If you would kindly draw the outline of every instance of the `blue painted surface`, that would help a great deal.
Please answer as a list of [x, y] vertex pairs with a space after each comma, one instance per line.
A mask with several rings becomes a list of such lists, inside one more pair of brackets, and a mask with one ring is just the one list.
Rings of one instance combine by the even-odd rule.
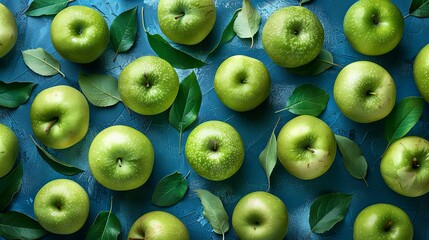
[[[348, 136], [360, 144], [369, 165], [367, 178], [369, 188], [362, 182], [351, 177], [344, 168], [339, 154], [330, 170], [319, 179], [308, 181], [298, 180], [286, 172], [281, 165], [277, 165], [272, 175], [272, 184], [270, 192], [280, 197], [288, 207], [290, 214], [290, 221], [287, 239], [304, 239], [309, 231], [308, 217], [310, 204], [319, 195], [332, 191], [350, 193], [354, 195], [349, 211], [345, 219], [326, 234], [312, 235], [310, 239], [351, 239], [354, 219], [363, 208], [371, 204], [385, 202], [399, 206], [407, 212], [414, 223], [415, 239], [429, 239], [429, 195], [416, 198], [403, 197], [391, 191], [383, 182], [379, 170], [380, 157], [387, 145], [383, 132], [383, 120], [369, 124], [359, 124], [350, 121], [340, 113], [332, 97], [333, 83], [340, 69], [335, 67], [316, 77], [302, 77], [291, 74], [273, 63], [262, 49], [260, 30], [255, 39], [255, 46], [250, 50], [250, 41], [235, 38], [207, 60], [210, 64], [200, 69], [195, 69], [203, 94], [203, 99], [198, 123], [210, 120], [226, 121], [237, 129], [245, 143], [246, 154], [243, 166], [232, 178], [221, 182], [214, 182], [203, 179], [191, 170], [183, 154], [178, 154], [178, 132], [168, 124], [168, 114], [164, 113], [154, 116], [142, 116], [135, 113], [129, 114], [121, 103], [108, 109], [91, 106], [90, 129], [85, 138], [78, 144], [68, 149], [51, 152], [60, 159], [85, 169], [84, 173], [70, 178], [78, 182], [88, 191], [91, 201], [90, 216], [84, 228], [75, 234], [67, 236], [50, 235], [46, 239], [81, 239], [100, 210], [109, 210], [111, 196], [113, 196], [113, 211], [120, 219], [122, 226], [121, 239], [125, 239], [131, 224], [140, 216], [149, 211], [161, 209], [176, 215], [187, 225], [192, 239], [219, 239], [202, 215], [202, 208], [194, 190], [202, 188], [209, 190], [221, 198], [230, 217], [235, 205], [241, 197], [250, 192], [267, 189], [266, 179], [257, 157], [264, 147], [279, 116], [283, 116], [278, 129], [294, 116], [286, 112], [275, 114], [275, 110], [281, 109], [295, 87], [304, 83], [312, 83], [325, 89], [331, 96], [327, 108], [320, 118], [327, 122], [336, 134]], [[24, 12], [29, 3], [25, 0], [1, 0], [16, 16], [19, 26], [19, 37], [16, 47], [5, 57], [0, 60], [0, 79], [4, 81], [30, 81], [38, 84], [28, 102], [14, 110], [0, 108], [0, 122], [11, 127], [19, 138], [20, 148], [19, 159], [24, 163], [24, 174], [22, 188], [10, 206], [10, 210], [20, 211], [34, 217], [33, 201], [38, 189], [50, 180], [66, 177], [55, 172], [40, 158], [30, 138], [32, 133], [29, 117], [30, 106], [37, 93], [51, 86], [65, 84], [78, 88], [77, 79], [80, 71], [112, 74], [115, 78], [127, 64], [141, 56], [155, 54], [150, 48], [140, 22], [137, 42], [129, 52], [122, 54], [113, 62], [114, 53], [111, 46], [100, 59], [89, 65], [73, 64], [61, 58], [55, 51], [50, 41], [49, 30], [52, 17], [27, 17]], [[88, 147], [96, 134], [107, 126], [122, 124], [134, 127], [147, 135], [154, 145], [156, 157], [153, 173], [147, 183], [139, 189], [126, 192], [114, 192], [106, 189], [97, 183], [91, 175], [87, 162]], [[394, 78], [398, 90], [397, 101], [409, 96], [419, 95], [412, 77], [412, 63], [418, 51], [429, 42], [429, 19], [406, 18], [404, 35], [398, 47], [388, 54], [378, 57], [369, 57], [356, 53], [346, 41], [342, 28], [342, 20], [346, 11], [356, 1], [315, 0], [306, 6], [320, 18], [325, 30], [324, 48], [332, 52], [336, 63], [344, 66], [357, 60], [368, 60], [376, 62], [386, 68]], [[236, 53], [258, 58], [266, 64], [272, 79], [272, 89], [268, 100], [255, 110], [245, 113], [240, 113], [227, 109], [218, 99], [213, 89], [213, 79], [216, 69], [223, 60]], [[84, 5], [99, 9], [109, 24], [121, 12], [136, 6], [145, 8], [146, 26], [151, 33], [161, 33], [157, 23], [156, 10], [158, 0], [121, 0], [117, 1], [95, 0], [77, 0], [69, 5]], [[189, 178], [190, 188], [183, 201], [169, 208], [159, 208], [152, 205], [150, 201], [155, 184], [164, 176], [177, 170], [183, 173], [191, 171]], [[42, 47], [59, 60], [67, 79], [60, 76], [42, 77], [35, 74], [26, 67], [22, 59], [21, 50]], [[216, 0], [218, 16], [214, 30], [202, 44], [184, 49], [198, 56], [204, 56], [215, 44], [235, 10], [241, 7], [241, 1]], [[296, 5], [298, 1], [253, 1], [253, 5], [262, 15], [261, 29], [270, 14], [275, 10], [285, 6]], [[429, 116], [427, 109], [416, 126], [409, 134], [429, 138]], [[393, 0], [405, 16], [411, 1]], [[177, 70], [181, 80], [189, 74], [191, 70]], [[226, 239], [237, 239], [232, 228], [227, 232]], [[185, 140], [190, 131], [184, 133]]]

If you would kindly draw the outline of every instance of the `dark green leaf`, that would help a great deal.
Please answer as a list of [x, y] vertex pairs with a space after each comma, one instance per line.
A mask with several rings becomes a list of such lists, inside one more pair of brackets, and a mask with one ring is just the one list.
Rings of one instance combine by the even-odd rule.
[[329, 230], [337, 223], [343, 220], [348, 210], [349, 205], [352, 199], [352, 195], [348, 194], [338, 193], [331, 193], [320, 196], [316, 199], [312, 204], [310, 208], [310, 213], [309, 220], [311, 231], [318, 234], [323, 233]]
[[26, 15], [35, 17], [39, 16], [48, 15], [55, 15], [66, 7], [68, 3], [73, 1], [75, 0], [34, 0], [26, 11]]
[[200, 199], [203, 207], [204, 208], [203, 213], [204, 216], [208, 221], [212, 227], [214, 232], [217, 234], [222, 234], [222, 237], [229, 229], [229, 220], [228, 216], [220, 199], [215, 195], [206, 190], [199, 189], [201, 190], [195, 190], [195, 191]]
[[239, 12], [239, 10], [237, 10], [236, 12], [235, 10], [233, 17], [225, 28], [223, 32], [222, 36], [220, 40], [213, 50], [210, 51], [209, 56], [213, 53], [222, 45], [230, 41], [234, 38], [236, 34], [233, 28], [234, 23], [237, 16]]
[[103, 107], [112, 106], [116, 104], [121, 101], [118, 89], [118, 83], [116, 79], [109, 75], [93, 74], [90, 75], [81, 73], [78, 80], [79, 85], [82, 90], [84, 94], [92, 104], [99, 107]]
[[64, 175], [68, 175], [69, 176], [78, 174], [84, 172], [84, 170], [75, 167], [69, 164], [60, 161], [53, 156], [43, 148], [31, 137], [33, 141], [37, 148], [38, 152], [41, 156], [55, 171]]
[[237, 35], [241, 38], [251, 38], [251, 49], [252, 47], [254, 42], [253, 38], [257, 31], [258, 32], [261, 20], [261, 17], [259, 13], [251, 4], [250, 0], [243, 0], [242, 7], [241, 11], [238, 14], [236, 19], [235, 19], [233, 28]]
[[385, 123], [385, 137], [389, 143], [389, 144], [406, 135], [415, 125], [417, 123], [423, 112], [424, 105], [425, 101], [420, 97], [408, 97], [403, 99], [398, 103], [396, 105], [392, 111], [387, 117]]
[[273, 130], [269, 140], [264, 150], [260, 153], [259, 157], [259, 161], [265, 172], [267, 177], [268, 185], [267, 191], [269, 190], [270, 186], [270, 176], [276, 164], [277, 160], [277, 140], [275, 134], [275, 130], [279, 122], [280, 118], [279, 118]]
[[1, 81], [0, 82], [0, 106], [10, 108], [16, 108], [21, 105], [25, 103], [27, 101], [31, 94], [34, 86], [38, 85], [37, 84], [29, 82], [16, 82], [8, 83]]
[[164, 207], [172, 206], [181, 200], [184, 196], [188, 188], [188, 182], [186, 178], [180, 172], [175, 172], [169, 175], [168, 175], [160, 180], [157, 184], [153, 193], [152, 198], [152, 203], [157, 206]]
[[59, 62], [48, 53], [42, 48], [38, 48], [36, 49], [31, 49], [22, 51], [23, 59], [26, 65], [34, 72], [40, 75], [45, 76], [53, 76], [59, 73], [64, 77], [66, 76], [61, 71]]
[[410, 15], [417, 17], [423, 17], [421, 18], [429, 17], [429, 0], [413, 0], [410, 7], [409, 12]]
[[345, 137], [339, 135], [335, 135], [336, 141], [340, 152], [342, 156], [343, 163], [346, 169], [354, 178], [363, 180], [366, 183], [365, 179], [367, 171], [367, 162], [361, 151], [360, 147], [353, 141]]
[[113, 212], [109, 211], [101, 211], [96, 218], [94, 222], [90, 227], [88, 231], [87, 235], [85, 239], [88, 240], [116, 240], [118, 237], [120, 233], [121, 227], [120, 221], [119, 220]]
[[12, 200], [14, 196], [19, 190], [21, 188], [23, 173], [23, 167], [21, 161], [16, 168], [15, 168], [9, 173], [5, 176], [1, 178], [0, 179], [0, 211], [4, 210], [10, 203]]
[[182, 135], [183, 131], [187, 128], [198, 118], [198, 114], [200, 109], [202, 99], [202, 95], [200, 87], [196, 76], [194, 72], [192, 72], [182, 81], [181, 81], [178, 94], [170, 110], [169, 115], [169, 123], [174, 127], [180, 132], [179, 142], [181, 146], [182, 139]]
[[305, 76], [313, 76], [318, 75], [335, 65], [333, 62], [333, 58], [332, 54], [328, 51], [324, 49], [322, 49], [318, 56], [313, 60], [309, 63], [299, 67], [293, 68], [286, 68], [288, 71], [298, 75]]
[[8, 239], [38, 239], [42, 237], [48, 233], [37, 221], [26, 215], [18, 212], [11, 211], [4, 213], [0, 213], [0, 236], [4, 237]]
[[122, 13], [117, 17], [113, 21], [110, 28], [110, 39], [114, 50], [116, 54], [115, 57], [116, 59], [117, 53], [124, 52], [130, 49], [134, 44], [137, 33], [137, 7], [136, 7]]
[[304, 84], [297, 87], [288, 99], [286, 108], [280, 110], [275, 112], [281, 112], [279, 111], [287, 110], [294, 114], [301, 115], [307, 115], [318, 116], [323, 112], [327, 105], [329, 98], [329, 94], [322, 89], [313, 85], [309, 84]]

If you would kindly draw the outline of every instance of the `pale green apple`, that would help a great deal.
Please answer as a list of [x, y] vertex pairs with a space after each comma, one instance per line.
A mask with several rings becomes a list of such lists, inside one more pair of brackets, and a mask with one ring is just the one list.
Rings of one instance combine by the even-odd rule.
[[153, 211], [147, 213], [143, 215], [134, 222], [129, 231], [128, 235], [128, 239], [168, 240], [172, 239], [177, 240], [189, 240], [190, 238], [189, 233], [186, 227], [180, 219], [169, 213], [164, 211]]
[[338, 75], [335, 81], [333, 91], [335, 101], [341, 112], [347, 117], [355, 122], [364, 123], [368, 123], [380, 120], [387, 116], [392, 110], [395, 104], [396, 96], [396, 88], [394, 80], [388, 72], [382, 67], [375, 63], [367, 61], [358, 61], [350, 64], [343, 68]]
[[89, 124], [89, 107], [86, 99], [81, 92], [72, 87], [64, 85], [60, 85], [45, 89], [36, 96], [30, 108], [30, 116], [31, 124], [34, 134], [40, 141], [40, 142], [48, 147], [56, 149], [62, 149], [70, 147], [82, 140], [85, 136], [88, 130]]
[[233, 110], [241, 112], [252, 110], [261, 104], [269, 95], [271, 85], [271, 81], [269, 73], [264, 64], [257, 59], [241, 55], [235, 55], [223, 61], [217, 70], [214, 79], [214, 88], [218, 97], [225, 105]]
[[165, 111], [172, 105], [178, 93], [179, 87], [179, 79], [177, 74], [173, 67], [166, 61], [161, 58], [153, 56], [145, 56], [137, 59], [127, 65], [119, 75], [118, 83], [119, 93], [124, 104], [132, 110], [143, 115], [154, 115]]
[[282, 240], [286, 235], [288, 228], [288, 211], [282, 200], [276, 196], [267, 192], [258, 191], [250, 193], [240, 199], [234, 209], [232, 217], [232, 224], [238, 238], [242, 240]]
[[18, 140], [14, 132], [8, 127], [6, 125], [0, 124], [0, 178], [1, 178], [8, 174], [12, 169], [16, 161], [19, 150], [19, 145]]
[[322, 49], [324, 40], [324, 30], [320, 21], [316, 15], [305, 7], [297, 6], [288, 6], [275, 11], [267, 20], [262, 31], [262, 41], [264, 49], [270, 58], [277, 64], [283, 67], [290, 68], [295, 68], [307, 64], [317, 57]]
[[77, 6], [70, 6], [59, 12], [53, 19], [50, 32], [52, 43], [57, 52], [64, 58], [70, 61], [78, 63], [89, 63], [94, 61], [102, 55], [106, 49], [109, 43], [110, 35], [108, 26], [102, 15], [96, 10], [89, 7], [75, 5]]
[[78, 183], [68, 179], [58, 179], [50, 181], [39, 190], [34, 199], [34, 212], [37, 220], [43, 228], [50, 232], [57, 234], [72, 234], [82, 228], [88, 218], [90, 205], [88, 194]]
[[146, 182], [151, 175], [154, 163], [154, 151], [153, 146], [149, 139], [142, 133], [135, 129], [127, 126], [117, 125], [106, 128], [95, 137], [90, 146], [88, 156], [88, 161], [90, 169], [94, 177], [99, 183], [107, 188], [118, 191], [132, 190], [141, 186]]
[[18, 31], [17, 24], [15, 18], [13, 14], [4, 4], [0, 3], [0, 58], [4, 56], [15, 46], [17, 39], [18, 35]]
[[413, 67], [413, 72], [415, 83], [421, 95], [425, 100], [427, 102], [429, 102], [429, 44], [428, 44], [422, 48], [417, 55], [414, 62]]
[[308, 115], [302, 115], [292, 119], [284, 125], [278, 135], [277, 142], [278, 159], [283, 166], [289, 173], [298, 178], [305, 180], [313, 179], [319, 177], [328, 171], [334, 161], [336, 153], [336, 142], [334, 134], [329, 126], [323, 121], [316, 117]]
[[199, 43], [204, 40], [213, 28], [216, 21], [216, 10], [214, 0], [160, 0], [158, 4], [158, 19], [159, 25], [163, 33], [171, 40], [176, 43], [188, 45], [194, 45]]
[[238, 171], [244, 160], [244, 145], [240, 135], [232, 126], [224, 122], [212, 120], [201, 124], [191, 131], [186, 142], [185, 151], [186, 158], [190, 165], [197, 174], [209, 180], [218, 181], [224, 180], [230, 177]]

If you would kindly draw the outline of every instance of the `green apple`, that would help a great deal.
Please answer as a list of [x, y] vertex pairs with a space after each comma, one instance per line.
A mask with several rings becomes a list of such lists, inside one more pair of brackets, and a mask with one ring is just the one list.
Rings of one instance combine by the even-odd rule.
[[18, 35], [18, 31], [17, 24], [15, 18], [13, 14], [4, 4], [0, 3], [0, 58], [1, 58], [7, 54], [15, 45], [17, 40]]
[[270, 76], [268, 71], [263, 63], [257, 59], [241, 55], [235, 55], [223, 61], [217, 70], [214, 79], [214, 88], [218, 97], [225, 105], [233, 110], [241, 112], [252, 110], [261, 104], [269, 95], [271, 84]]
[[90, 205], [88, 194], [78, 183], [68, 179], [57, 179], [49, 182], [42, 187], [37, 193], [34, 200], [34, 212], [37, 220], [43, 228], [50, 232], [57, 234], [72, 234], [82, 228], [88, 218]]
[[108, 46], [110, 37], [108, 25], [102, 15], [97, 10], [84, 6], [70, 6], [59, 12], [53, 19], [50, 32], [53, 45], [56, 50], [63, 58], [76, 63], [89, 63], [94, 61], [102, 55]]
[[2, 124], [0, 124], [0, 178], [1, 178], [8, 174], [12, 169], [16, 161], [19, 150], [19, 145], [18, 140], [14, 132], [8, 127]]
[[230, 177], [238, 171], [244, 160], [244, 145], [240, 135], [232, 126], [224, 122], [212, 120], [201, 124], [191, 131], [186, 142], [185, 151], [186, 158], [190, 165], [197, 174], [209, 180], [218, 181], [224, 180]]
[[413, 240], [413, 225], [408, 215], [401, 209], [393, 205], [384, 203], [379, 203], [368, 206], [359, 213], [355, 220], [353, 228], [353, 240]]
[[154, 151], [153, 146], [149, 139], [142, 133], [135, 129], [127, 126], [117, 125], [106, 128], [95, 137], [90, 146], [88, 155], [89, 167], [94, 177], [99, 183], [107, 188], [118, 191], [132, 190], [141, 186], [147, 181], [151, 174], [154, 163]]
[[177, 74], [173, 67], [166, 61], [158, 57], [152, 56], [145, 56], [137, 59], [127, 65], [119, 75], [118, 83], [119, 93], [124, 104], [132, 110], [143, 115], [154, 115], [165, 111], [172, 105], [178, 93], [179, 87], [179, 79]]
[[351, 46], [360, 53], [373, 56], [381, 55], [389, 52], [396, 47], [402, 38], [404, 27], [404, 21], [401, 11], [389, 0], [359, 0], [351, 6], [345, 14], [343, 26], [345, 35]]
[[238, 238], [242, 240], [282, 240], [286, 235], [288, 228], [288, 211], [282, 200], [276, 196], [267, 192], [258, 191], [250, 193], [240, 199], [234, 209], [232, 217], [232, 224]]
[[350, 64], [343, 68], [338, 75], [334, 84], [333, 92], [335, 101], [341, 112], [347, 117], [355, 122], [364, 123], [368, 123], [380, 120], [387, 116], [392, 110], [395, 104], [396, 96], [396, 89], [394, 80], [388, 72], [382, 67], [375, 63], [367, 61], [358, 61]]
[[429, 44], [428, 44], [422, 48], [417, 55], [414, 62], [413, 67], [413, 72], [415, 83], [420, 93], [427, 103], [428, 101], [429, 103]]
[[186, 227], [183, 222], [173, 215], [169, 213], [162, 211], [153, 211], [145, 214], [136, 220], [133, 224], [129, 231], [127, 239], [139, 239], [162, 240], [172, 239], [177, 240], [189, 240], [190, 238], [188, 231]]
[[329, 126], [323, 121], [316, 117], [308, 115], [302, 115], [294, 118], [284, 125], [278, 135], [277, 142], [278, 159], [283, 166], [289, 173], [298, 178], [305, 180], [313, 179], [319, 177], [329, 170], [335, 158], [336, 152], [336, 142], [334, 134]]
[[158, 4], [158, 19], [159, 25], [163, 33], [171, 40], [176, 43], [188, 45], [194, 45], [199, 43], [204, 40], [213, 28], [216, 21], [216, 10], [214, 0], [160, 0]]
[[88, 130], [89, 124], [89, 107], [86, 99], [81, 92], [72, 87], [64, 85], [60, 85], [45, 89], [36, 96], [30, 108], [30, 115], [31, 125], [34, 133], [41, 143], [51, 148], [58, 149], [62, 149], [70, 147], [82, 140], [85, 136]]
[[324, 30], [320, 21], [316, 15], [305, 7], [297, 6], [288, 6], [280, 9], [274, 12], [267, 20], [263, 28], [262, 35], [262, 41], [264, 49], [270, 58], [277, 64], [283, 67], [290, 68], [295, 68], [307, 64], [317, 57], [322, 49], [324, 40]]
[[410, 197], [416, 197], [421, 196], [429, 192], [429, 142], [425, 139], [415, 136], [407, 136], [396, 141], [390, 145], [383, 155], [380, 165], [381, 174], [386, 184], [394, 191], [402, 195]]

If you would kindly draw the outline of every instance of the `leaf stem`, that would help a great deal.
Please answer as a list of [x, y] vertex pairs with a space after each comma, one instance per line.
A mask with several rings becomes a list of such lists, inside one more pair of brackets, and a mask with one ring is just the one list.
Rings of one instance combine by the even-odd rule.
[[222, 232], [222, 240], [226, 239], [225, 238], [225, 234], [226, 233]]
[[190, 175], [190, 171], [188, 171], [188, 173], [182, 178], [185, 179]]
[[341, 65], [337, 64], [333, 62], [328, 61], [323, 59], [317, 59], [320, 61], [325, 63], [330, 64], [334, 66], [340, 67], [341, 68], [345, 68]]
[[254, 44], [254, 39], [252, 35], [251, 40], [251, 44], [250, 48], [252, 49]]
[[75, 1], [76, 0], [68, 0], [68, 3]]
[[289, 109], [289, 107], [285, 107], [285, 108], [275, 111], [275, 113], [278, 113]]
[[181, 130], [179, 134], [179, 155], [181, 155], [182, 151], [182, 140], [183, 130]]
[[141, 20], [143, 29], [147, 34], [147, 31], [145, 27], [144, 14], [144, 7], [142, 7], [141, 10], [141, 16], [142, 14]]
[[362, 179], [366, 185], [366, 187], [369, 187], [369, 185], [365, 178], [365, 177]]
[[310, 230], [307, 234], [305, 239], [308, 240], [310, 239], [312, 231]]
[[411, 15], [409, 14], [405, 15], [403, 18], [405, 19], [409, 17]]
[[113, 195], [111, 195], [111, 199], [109, 212], [112, 212], [113, 204]]

